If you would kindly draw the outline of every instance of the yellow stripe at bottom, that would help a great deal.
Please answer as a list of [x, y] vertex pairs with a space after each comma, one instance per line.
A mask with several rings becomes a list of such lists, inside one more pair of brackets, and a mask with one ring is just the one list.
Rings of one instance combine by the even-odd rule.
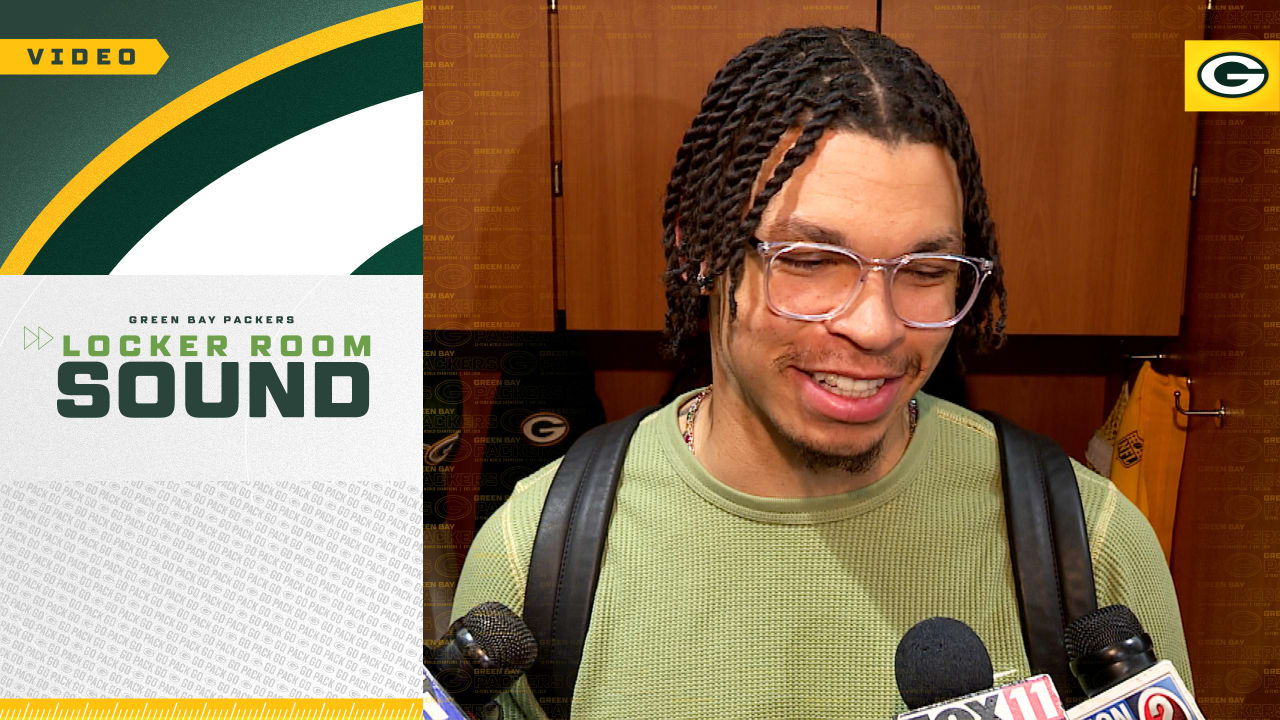
[[0, 699], [0, 720], [422, 720], [422, 699], [174, 699]]

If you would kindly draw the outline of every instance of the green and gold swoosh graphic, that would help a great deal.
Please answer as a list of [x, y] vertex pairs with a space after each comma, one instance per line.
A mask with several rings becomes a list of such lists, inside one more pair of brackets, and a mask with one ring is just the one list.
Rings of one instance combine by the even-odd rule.
[[123, 135], [80, 171], [39, 214], [0, 267], [2, 274], [107, 274], [148, 230], [203, 187], [250, 158], [302, 132], [349, 113], [421, 90], [422, 2], [415, 2], [356, 18], [291, 41], [233, 67], [175, 99]]
[[354, 275], [381, 275], [422, 274], [423, 260], [423, 226], [419, 227], [394, 240], [369, 258], [351, 273]]

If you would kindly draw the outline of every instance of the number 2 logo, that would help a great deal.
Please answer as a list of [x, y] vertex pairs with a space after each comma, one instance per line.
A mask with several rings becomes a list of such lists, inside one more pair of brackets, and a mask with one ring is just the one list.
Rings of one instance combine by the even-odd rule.
[[1138, 703], [1141, 713], [1142, 720], [1188, 720], [1191, 715], [1181, 700], [1164, 690], [1157, 688], [1152, 688], [1143, 692]]

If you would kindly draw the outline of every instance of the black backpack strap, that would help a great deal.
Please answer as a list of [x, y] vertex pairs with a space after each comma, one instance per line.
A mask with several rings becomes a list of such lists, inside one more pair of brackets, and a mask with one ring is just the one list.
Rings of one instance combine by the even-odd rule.
[[642, 418], [657, 408], [646, 408], [623, 419], [593, 428], [571, 446], [551, 483], [536, 533], [527, 577], [523, 617], [538, 643], [537, 661], [526, 673], [532, 690], [549, 719], [568, 718], [589, 623], [617, 488], [630, 439]]
[[1097, 607], [1095, 585], [1084, 514], [1074, 470], [1066, 453], [1049, 437], [1023, 429], [993, 412], [980, 413], [994, 424], [999, 444], [1009, 541], [1025, 647], [1033, 672], [1049, 674], [1067, 706], [1085, 698], [1069, 667], [1064, 642], [1064, 631], [1067, 624]]

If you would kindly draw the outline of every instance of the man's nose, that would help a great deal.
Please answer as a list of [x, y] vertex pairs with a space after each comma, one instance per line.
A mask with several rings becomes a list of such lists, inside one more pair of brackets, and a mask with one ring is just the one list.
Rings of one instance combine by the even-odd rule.
[[844, 336], [860, 348], [868, 352], [882, 352], [893, 348], [905, 335], [906, 327], [895, 314], [890, 295], [890, 281], [888, 271], [882, 268], [872, 268], [864, 276], [849, 306], [843, 312], [827, 321], [830, 332]]

